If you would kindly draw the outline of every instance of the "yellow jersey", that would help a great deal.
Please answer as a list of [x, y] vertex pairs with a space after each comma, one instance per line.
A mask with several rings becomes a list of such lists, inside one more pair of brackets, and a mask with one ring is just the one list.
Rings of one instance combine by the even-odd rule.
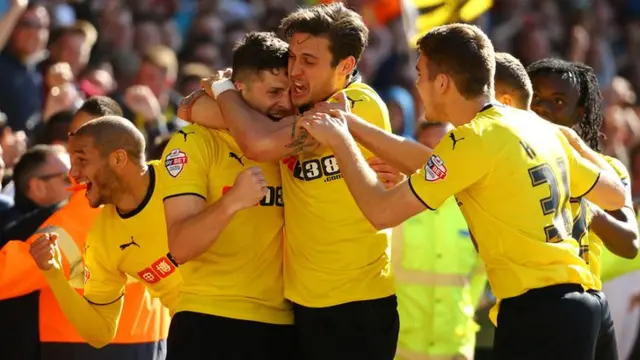
[[[326, 307], [356, 301], [375, 299], [389, 296], [395, 293], [394, 282], [390, 265], [390, 235], [388, 231], [377, 231], [361, 212], [342, 178], [338, 164], [331, 150], [323, 148], [314, 153], [304, 153], [283, 160], [281, 170], [284, 191], [286, 246], [284, 264], [286, 298], [298, 304], [309, 307]], [[351, 106], [351, 111], [373, 124], [390, 132], [388, 109], [376, 92], [368, 86], [355, 81], [344, 90]], [[361, 148], [366, 159], [372, 157], [371, 153]]]
[[[589, 265], [594, 276], [595, 284], [597, 290], [602, 290], [601, 269], [602, 267], [601, 260], [603, 249], [605, 245], [602, 241], [590, 227], [592, 218], [590, 213], [585, 217], [587, 224], [589, 245], [588, 258]], [[602, 155], [605, 160], [612, 166], [621, 180], [625, 187], [625, 190], [628, 195], [627, 203], [630, 205], [632, 204], [630, 197], [630, 176], [625, 166], [618, 160], [608, 156]], [[582, 206], [586, 207], [586, 200], [582, 199], [580, 200], [585, 204]]]
[[173, 313], [177, 306], [179, 295], [178, 289], [182, 280], [176, 265], [169, 254], [165, 222], [162, 189], [166, 182], [159, 176], [162, 170], [159, 161], [149, 162], [150, 185], [147, 193], [138, 208], [126, 214], [120, 214], [114, 205], [105, 205], [87, 236], [85, 248], [85, 276], [84, 295], [91, 303], [99, 305], [110, 304], [123, 295], [128, 276], [133, 278], [145, 285], [151, 295], [160, 299], [162, 303]]
[[249, 167], [260, 166], [268, 184], [269, 193], [257, 206], [237, 212], [208, 250], [196, 258], [181, 265], [180, 269], [184, 280], [180, 291], [181, 296], [177, 311], [189, 311], [237, 319], [276, 324], [293, 324], [293, 317], [290, 303], [284, 299], [282, 267], [283, 219], [283, 197], [278, 163], [256, 163], [245, 157], [227, 130], [210, 130], [199, 125], [190, 125], [173, 135], [164, 152], [165, 169], [161, 175], [166, 182], [164, 198], [185, 195], [195, 195], [204, 198], [207, 205], [215, 203], [232, 187], [238, 174]]
[[556, 127], [531, 113], [499, 105], [488, 105], [469, 123], [452, 130], [434, 150], [433, 155], [423, 169], [410, 177], [409, 183], [416, 196], [429, 208], [435, 209], [454, 193], [477, 243], [493, 292], [499, 300], [520, 295], [531, 289], [566, 283], [580, 284], [587, 288], [594, 288], [593, 277], [588, 266], [580, 256], [578, 243], [571, 237], [572, 221], [569, 202], [570, 194], [584, 195], [590, 191], [599, 177], [599, 169], [580, 157]]

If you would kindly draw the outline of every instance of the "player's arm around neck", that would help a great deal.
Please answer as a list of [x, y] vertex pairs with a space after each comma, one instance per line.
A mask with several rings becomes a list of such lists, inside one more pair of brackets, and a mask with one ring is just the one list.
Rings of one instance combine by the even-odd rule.
[[297, 116], [287, 116], [275, 122], [265, 115], [251, 108], [242, 98], [239, 92], [231, 90], [222, 93], [216, 98], [225, 121], [232, 135], [246, 156], [254, 161], [265, 162], [278, 160], [291, 155], [295, 155], [309, 149], [317, 147], [317, 142], [304, 131], [300, 131], [296, 126]]
[[343, 176], [351, 193], [364, 215], [377, 230], [394, 227], [416, 214], [426, 210], [425, 206], [416, 198], [406, 180], [387, 191], [384, 186], [378, 179], [376, 174], [368, 165], [353, 138], [346, 136], [341, 141], [335, 142], [332, 146]]
[[362, 119], [354, 114], [348, 114], [347, 119], [350, 131], [355, 138], [366, 148], [387, 163], [407, 175], [413, 174], [417, 170], [422, 167], [433, 153], [433, 150], [428, 147], [416, 142], [388, 132]]
[[191, 194], [165, 198], [164, 202], [169, 248], [171, 254], [178, 264], [182, 264], [197, 257], [206, 251], [217, 239], [234, 215], [239, 209], [230, 196], [225, 195], [211, 205], [207, 205], [202, 197]]
[[66, 317], [82, 337], [93, 347], [100, 348], [110, 343], [115, 336], [123, 305], [123, 296], [119, 296], [114, 301], [104, 304], [94, 304], [77, 292], [70, 284], [63, 271], [60, 251], [55, 244], [55, 257], [49, 253], [49, 234], [44, 234], [31, 245], [31, 253], [48, 283], [61, 309]]

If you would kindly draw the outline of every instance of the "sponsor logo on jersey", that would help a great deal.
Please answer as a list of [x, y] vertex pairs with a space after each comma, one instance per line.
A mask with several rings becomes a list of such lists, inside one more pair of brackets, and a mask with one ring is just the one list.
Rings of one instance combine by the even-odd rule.
[[432, 155], [427, 162], [424, 168], [425, 176], [425, 180], [429, 182], [434, 182], [445, 179], [447, 175], [447, 169], [445, 165], [443, 160], [437, 155]]
[[175, 178], [181, 173], [188, 160], [187, 154], [179, 149], [174, 149], [166, 156], [165, 161], [165, 167], [170, 175]]
[[90, 272], [90, 271], [87, 265], [85, 265], [84, 268], [84, 283], [86, 284], [90, 278], [91, 277]]
[[166, 256], [164, 256], [154, 262], [148, 267], [137, 273], [138, 277], [144, 281], [149, 284], [153, 284], [171, 275], [176, 269], [175, 264]]

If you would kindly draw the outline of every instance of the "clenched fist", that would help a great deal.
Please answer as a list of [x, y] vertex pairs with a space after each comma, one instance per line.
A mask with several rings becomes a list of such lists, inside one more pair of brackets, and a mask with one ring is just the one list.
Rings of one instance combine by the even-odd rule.
[[231, 79], [232, 73], [232, 69], [228, 68], [224, 70], [219, 70], [211, 76], [201, 79], [201, 88], [205, 90], [210, 97], [215, 98], [211, 88], [213, 83], [219, 80], [224, 79]]
[[266, 180], [260, 168], [255, 166], [245, 170], [238, 175], [232, 188], [227, 195], [232, 197], [235, 205], [242, 209], [248, 208], [254, 206], [267, 195], [268, 190]]
[[30, 247], [30, 253], [37, 265], [40, 269], [46, 271], [57, 265], [59, 268], [61, 258], [59, 249], [57, 244], [58, 234], [56, 233], [45, 233], [35, 240]]

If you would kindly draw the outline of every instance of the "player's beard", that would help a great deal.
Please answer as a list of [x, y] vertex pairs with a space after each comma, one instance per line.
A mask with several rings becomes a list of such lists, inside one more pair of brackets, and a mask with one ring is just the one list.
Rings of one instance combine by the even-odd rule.
[[101, 169], [97, 175], [95, 181], [92, 181], [93, 185], [97, 185], [97, 199], [90, 201], [92, 207], [97, 207], [106, 204], [115, 204], [122, 188], [121, 181], [115, 173], [107, 166], [107, 167]]

